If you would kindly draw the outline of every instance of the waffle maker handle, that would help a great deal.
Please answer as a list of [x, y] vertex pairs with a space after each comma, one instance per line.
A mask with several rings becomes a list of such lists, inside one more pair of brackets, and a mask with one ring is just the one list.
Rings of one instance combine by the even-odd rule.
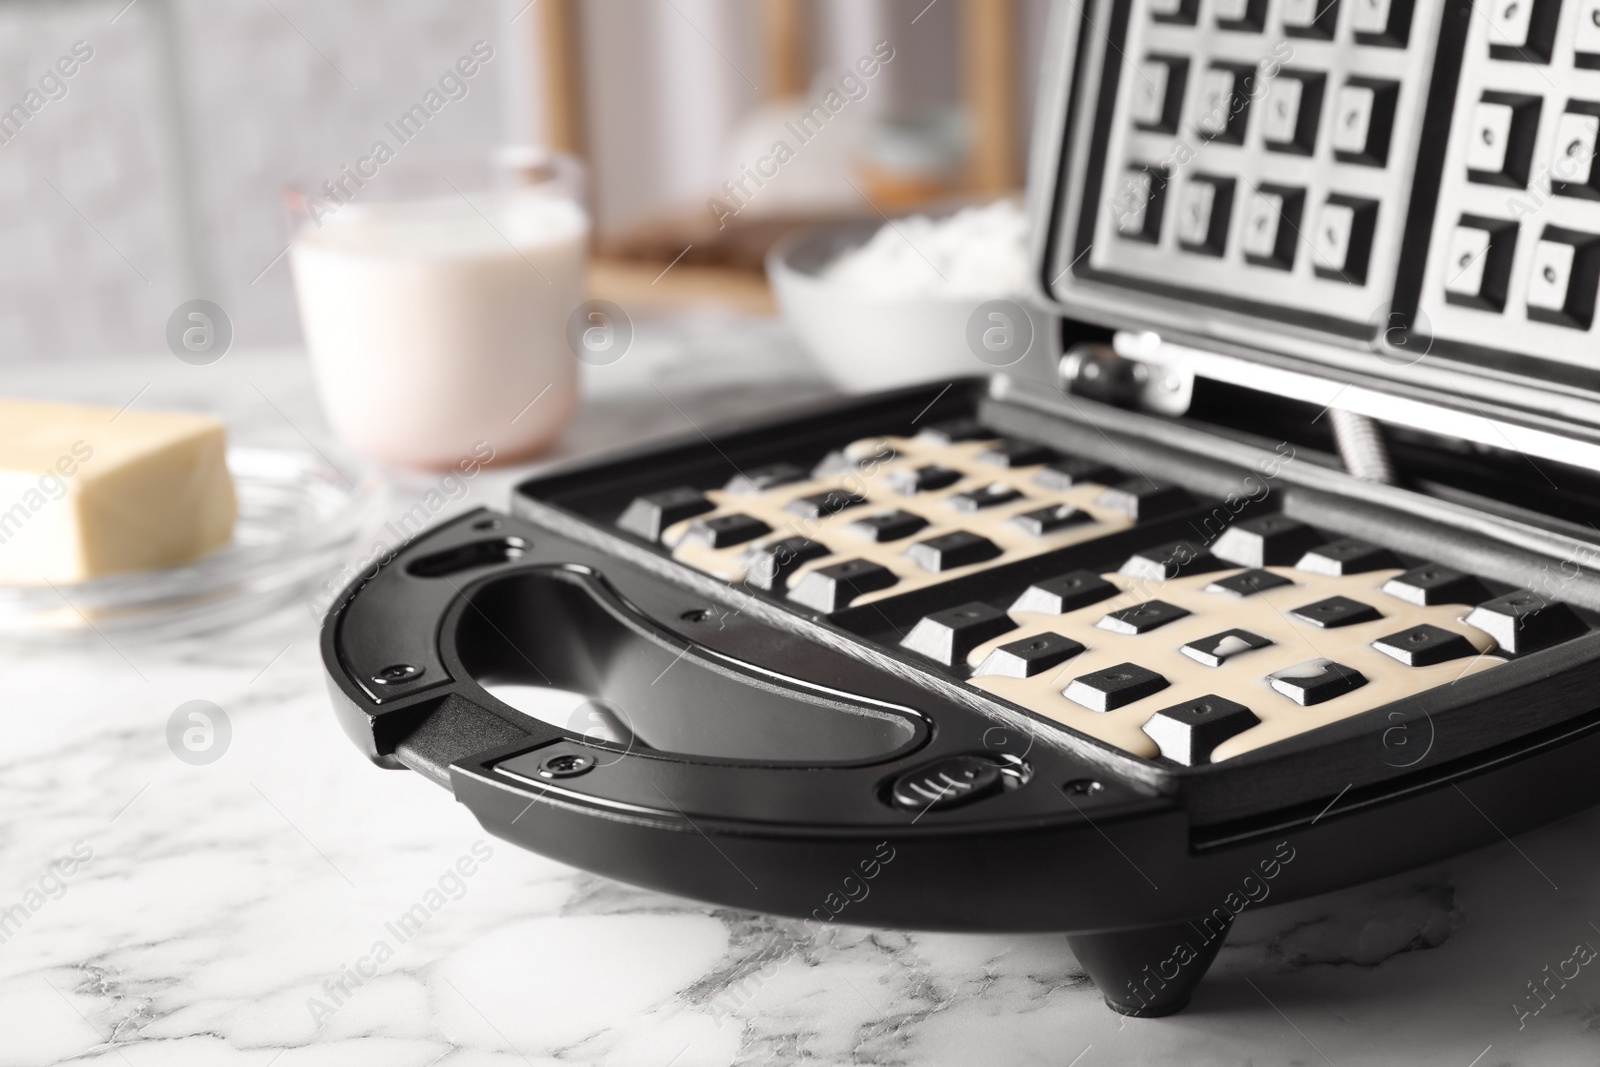
[[[805, 647], [806, 678], [786, 677], [796, 641], [742, 615], [689, 637], [702, 596], [515, 518], [478, 510], [421, 534], [353, 581], [327, 613], [321, 639], [331, 695], [341, 726], [370, 759], [384, 767], [413, 769], [452, 791], [490, 833], [533, 851], [619, 880], [734, 907], [798, 918], [815, 934], [832, 922], [933, 930], [1062, 932], [1117, 1011], [1154, 1016], [1181, 1009], [1225, 937], [1232, 916], [1215, 916], [1197, 941], [1193, 892], [1221, 891], [1192, 876], [1184, 893], [1157, 893], [1145, 875], [1186, 854], [1187, 818], [1170, 800], [1097, 778], [1094, 767], [1020, 736], [997, 737], [994, 720], [836, 651]], [[521, 679], [598, 696], [601, 709], [668, 708], [665, 728], [611, 717], [604, 737], [590, 718], [558, 726], [523, 713], [492, 696], [492, 676], [521, 675]], [[1177, 977], [1153, 978], [1146, 968], [1185, 938], [1199, 950]], [[1083, 879], [1084, 864], [1101, 866], [1109, 826], [1131, 862]], [[903, 802], [909, 787], [932, 800], [915, 807]]]

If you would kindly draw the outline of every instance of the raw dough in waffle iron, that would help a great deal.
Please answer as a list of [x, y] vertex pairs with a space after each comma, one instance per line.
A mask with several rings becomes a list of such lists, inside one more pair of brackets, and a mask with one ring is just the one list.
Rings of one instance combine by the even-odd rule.
[[[1239, 571], [1225, 570], [1152, 582], [1114, 573], [1105, 575], [1123, 594], [1059, 615], [1012, 612], [1019, 627], [976, 647], [967, 659], [975, 667], [993, 648], [1044, 632], [1055, 632], [1085, 645], [1086, 651], [1030, 679], [975, 675], [969, 683], [1137, 755], [1159, 756], [1157, 745], [1141, 728], [1155, 712], [1201, 696], [1217, 695], [1247, 706], [1262, 722], [1217, 746], [1211, 761], [1216, 762], [1433, 688], [1502, 663], [1501, 656], [1485, 654], [1495, 644], [1488, 635], [1462, 621], [1472, 608], [1462, 604], [1413, 605], [1381, 591], [1385, 582], [1403, 571], [1393, 568], [1335, 577], [1280, 566], [1264, 568], [1293, 582], [1244, 597], [1206, 590], [1206, 586]], [[1166, 688], [1109, 712], [1092, 711], [1061, 693], [1074, 678], [1127, 662], [1158, 672], [1171, 684]], [[1362, 673], [1367, 684], [1321, 703], [1304, 707], [1269, 686], [1268, 674], [1324, 658]], [[1371, 646], [1374, 641], [1425, 622], [1463, 636], [1481, 654], [1419, 667], [1409, 666]], [[1189, 615], [1139, 635], [1123, 635], [1096, 625], [1107, 613], [1154, 599], [1189, 610]], [[1219, 666], [1207, 666], [1180, 652], [1183, 644], [1236, 628], [1269, 639], [1273, 644], [1229, 657]], [[1345, 596], [1377, 609], [1379, 619], [1325, 629], [1294, 616], [1294, 610], [1333, 596]]]
[[[1213, 694], [1246, 705], [1261, 722], [1220, 744], [1210, 756], [1215, 763], [1504, 663], [1489, 636], [1463, 622], [1470, 605], [1416, 606], [1382, 592], [1383, 583], [1402, 571], [1394, 568], [1334, 577], [1282, 566], [1266, 568], [1292, 582], [1244, 598], [1204, 589], [1245, 567], [1156, 581], [1114, 573], [1104, 575], [1122, 594], [1061, 615], [1012, 612], [1017, 628], [977, 646], [967, 660], [975, 668], [993, 649], [1049, 630], [1084, 645], [1086, 650], [1033, 678], [975, 675], [969, 683], [1136, 755], [1157, 758], [1160, 748], [1141, 728], [1156, 711]], [[777, 486], [755, 494], [713, 490], [705, 493], [716, 509], [667, 528], [661, 538], [678, 560], [736, 584], [746, 580], [745, 556], [752, 547], [800, 535], [827, 546], [829, 554], [804, 563], [787, 580], [791, 590], [807, 572], [852, 559], [867, 559], [895, 573], [896, 584], [852, 599], [860, 605], [1127, 529], [1135, 523], [1129, 515], [1096, 503], [1105, 485], [1085, 482], [1060, 491], [1035, 483], [1041, 464], [1005, 468], [977, 460], [994, 439], [947, 443], [921, 438], [883, 437], [854, 442], [843, 454], [858, 467]], [[1094, 711], [1062, 694], [1072, 679], [1127, 662], [1156, 671], [1169, 686], [1112, 711]], [[1360, 672], [1367, 684], [1321, 703], [1305, 707], [1271, 687], [1267, 675], [1323, 658]], [[1373, 647], [1371, 642], [1425, 622], [1462, 635], [1480, 654], [1427, 666], [1408, 666]], [[991, 560], [938, 572], [928, 571], [904, 554], [910, 544], [957, 531], [981, 535], [1002, 551]], [[1191, 614], [1143, 634], [1120, 634], [1096, 625], [1110, 612], [1155, 599], [1187, 609]], [[745, 543], [714, 549], [685, 535], [692, 523], [741, 513], [771, 526], [771, 532]], [[1273, 642], [1209, 667], [1180, 652], [1183, 644], [1236, 628]], [[1378, 619], [1325, 629], [1291, 615], [1293, 610], [1331, 596], [1345, 596], [1377, 609]], [[846, 527], [862, 517], [892, 510], [918, 515], [929, 524], [909, 536], [878, 542]], [[960, 471], [961, 479], [938, 489], [905, 496], [891, 487], [888, 473], [932, 465]], [[1018, 515], [1062, 503], [1082, 510], [1090, 518], [1035, 538], [1009, 519]], [[832, 490], [845, 490], [865, 498], [863, 503], [810, 519], [789, 509], [792, 501]], [[971, 511], [957, 510], [948, 498], [993, 484], [1012, 487], [1023, 495], [1007, 503]]]
[[[994, 444], [993, 438], [944, 444], [919, 438], [884, 437], [857, 441], [844, 451], [849, 460], [866, 460], [866, 467], [780, 485], [755, 495], [712, 490], [704, 495], [716, 505], [715, 510], [666, 528], [661, 538], [678, 560], [739, 585], [746, 577], [745, 555], [750, 547], [800, 535], [825, 545], [831, 553], [801, 565], [787, 581], [791, 590], [808, 572], [852, 559], [865, 559], [886, 567], [898, 577], [895, 585], [856, 597], [851, 603], [863, 604], [1120, 531], [1134, 525], [1129, 515], [1094, 503], [1106, 487], [1086, 481], [1065, 490], [1050, 490], [1034, 483], [1041, 464], [1006, 468], [977, 461], [977, 456]], [[961, 530], [987, 538], [1002, 552], [983, 562], [932, 573], [904, 554], [909, 545]], [[765, 522], [773, 532], [745, 544], [713, 549], [683, 536], [692, 523], [732, 514], [745, 514]], [[846, 527], [860, 518], [889, 510], [904, 511], [924, 518], [929, 524], [908, 537], [878, 543]], [[963, 472], [960, 480], [941, 488], [904, 496], [889, 485], [889, 472], [939, 465]], [[1084, 511], [1090, 519], [1035, 537], [1009, 521], [1013, 516], [1064, 503]], [[792, 501], [839, 488], [864, 496], [867, 502], [818, 518], [806, 518], [787, 509]], [[1017, 500], [965, 513], [950, 504], [948, 498], [993, 484], [1010, 486], [1022, 494]]]

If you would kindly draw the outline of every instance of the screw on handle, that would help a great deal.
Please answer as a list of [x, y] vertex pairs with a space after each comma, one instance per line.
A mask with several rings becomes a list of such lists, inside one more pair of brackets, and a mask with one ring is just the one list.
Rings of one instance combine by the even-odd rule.
[[425, 668], [407, 663], [396, 663], [384, 667], [371, 677], [371, 681], [375, 684], [384, 686], [402, 684], [416, 679], [424, 673]]

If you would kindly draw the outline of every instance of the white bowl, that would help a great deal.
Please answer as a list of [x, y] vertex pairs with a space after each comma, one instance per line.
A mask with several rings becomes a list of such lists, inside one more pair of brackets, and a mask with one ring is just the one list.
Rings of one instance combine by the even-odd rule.
[[[766, 260], [767, 275], [781, 312], [832, 380], [845, 392], [860, 393], [916, 383], [992, 372], [1003, 364], [979, 359], [968, 342], [968, 323], [985, 300], [975, 297], [867, 295], [819, 276], [822, 269], [840, 255], [865, 243], [883, 224], [866, 220], [806, 229], [786, 237], [771, 249]], [[1026, 308], [1033, 330], [1032, 355], [1053, 344], [1050, 320], [1033, 308]]]

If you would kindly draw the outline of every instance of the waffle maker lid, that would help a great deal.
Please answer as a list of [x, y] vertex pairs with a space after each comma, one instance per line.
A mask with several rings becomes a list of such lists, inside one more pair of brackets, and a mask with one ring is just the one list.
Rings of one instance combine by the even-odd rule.
[[[1033, 145], [1030, 190], [1036, 296], [1059, 315], [1116, 329], [1115, 353], [1156, 369], [1138, 402], [1159, 412], [1195, 377], [1221, 380], [1454, 438], [1600, 470], [1600, 346], [1593, 320], [1600, 265], [1600, 172], [1590, 131], [1600, 124], [1600, 58], [1534, 20], [1517, 40], [1465, 0], [1417, 0], [1365, 6], [1388, 14], [1388, 24], [1352, 17], [1354, 32], [1323, 30], [1317, 5], [1181, 0], [1090, 0], [1052, 6]], [[1499, 156], [1477, 143], [1492, 135], [1503, 142]]]

